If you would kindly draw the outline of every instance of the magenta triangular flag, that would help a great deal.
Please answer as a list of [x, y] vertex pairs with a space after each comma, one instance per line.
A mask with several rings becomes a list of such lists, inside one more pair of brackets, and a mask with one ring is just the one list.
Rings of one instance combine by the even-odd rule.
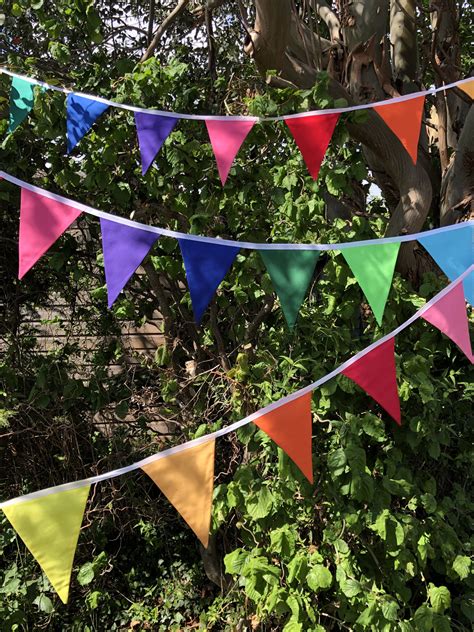
[[77, 218], [81, 213], [81, 211], [64, 203], [22, 187], [21, 194], [19, 240], [19, 278], [21, 279], [27, 272]]
[[111, 307], [117, 297], [160, 236], [156, 233], [117, 222], [100, 218], [105, 272], [107, 286], [108, 300], [108, 306]]
[[207, 119], [206, 124], [210, 140], [215, 156], [220, 178], [223, 185], [224, 185], [235, 157], [248, 134], [254, 125], [254, 121], [250, 120], [225, 120]]
[[314, 180], [318, 178], [320, 166], [324, 157], [339, 117], [339, 113], [329, 113], [327, 114], [315, 115], [285, 119], [285, 122], [290, 130], [300, 150], [309, 171]]
[[400, 406], [396, 376], [394, 337], [389, 340], [376, 347], [344, 369], [342, 373], [355, 382], [362, 388], [393, 417], [400, 426], [401, 420]]
[[474, 363], [469, 332], [463, 286], [462, 283], [459, 283], [425, 312], [420, 316], [425, 320], [437, 328], [451, 339], [464, 353], [471, 362]]

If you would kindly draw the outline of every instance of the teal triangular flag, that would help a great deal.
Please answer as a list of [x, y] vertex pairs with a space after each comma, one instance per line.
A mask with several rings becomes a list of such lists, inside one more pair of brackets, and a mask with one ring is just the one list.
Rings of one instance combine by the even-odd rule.
[[393, 276], [395, 266], [400, 246], [400, 243], [383, 243], [381, 244], [354, 247], [342, 249], [342, 253], [364, 293], [372, 309], [378, 324], [381, 325], [384, 311]]
[[23, 121], [32, 109], [34, 104], [34, 84], [19, 77], [13, 77], [11, 84], [9, 122], [8, 133], [13, 132]]
[[282, 309], [290, 329], [293, 328], [308, 287], [313, 275], [320, 252], [316, 250], [288, 250], [259, 250], [260, 254], [264, 262], [280, 301]]

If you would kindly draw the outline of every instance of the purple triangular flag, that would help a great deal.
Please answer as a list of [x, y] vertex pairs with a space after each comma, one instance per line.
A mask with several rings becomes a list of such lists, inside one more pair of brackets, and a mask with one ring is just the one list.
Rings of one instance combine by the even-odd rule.
[[159, 237], [156, 233], [117, 222], [100, 218], [101, 227], [104, 263], [108, 297], [108, 305], [110, 308], [121, 291], [148, 253]]
[[135, 112], [135, 120], [142, 162], [142, 174], [145, 175], [162, 145], [177, 123], [178, 119], [170, 116], [164, 116], [140, 112]]

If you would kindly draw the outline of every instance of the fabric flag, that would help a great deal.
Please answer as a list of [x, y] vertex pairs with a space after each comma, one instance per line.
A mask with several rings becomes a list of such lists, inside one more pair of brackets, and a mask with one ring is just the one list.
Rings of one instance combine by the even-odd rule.
[[[442, 270], [446, 275], [450, 281], [453, 281], [468, 268], [474, 263], [474, 227], [466, 226], [461, 228], [419, 238], [418, 240], [428, 252]], [[463, 282], [464, 290], [466, 299], [474, 306], [474, 273], [471, 273]]]
[[248, 134], [254, 125], [254, 121], [242, 120], [222, 120], [206, 119], [206, 125], [210, 140], [215, 156], [218, 169], [222, 185], [226, 182], [228, 175], [235, 157]]
[[470, 98], [474, 100], [474, 78], [470, 81], [465, 83], [458, 86], [458, 88], [459, 88], [465, 92]]
[[314, 180], [318, 179], [319, 170], [335, 128], [339, 117], [339, 113], [330, 113], [328, 114], [316, 115], [294, 118], [286, 118], [285, 122], [289, 128], [300, 150], [309, 171]]
[[293, 328], [300, 308], [313, 275], [320, 252], [316, 250], [259, 250], [281, 304], [289, 329]]
[[152, 114], [141, 112], [135, 112], [135, 121], [142, 163], [142, 174], [145, 175], [163, 144], [166, 139], [172, 131], [178, 121], [177, 118]]
[[21, 279], [25, 274], [77, 218], [82, 213], [78, 209], [22, 187], [21, 194], [19, 240], [19, 278]]
[[100, 220], [101, 227], [104, 262], [109, 308], [111, 307], [119, 294], [160, 236], [155, 233], [102, 218]]
[[23, 121], [32, 109], [34, 104], [34, 84], [19, 77], [13, 77], [11, 83], [9, 120], [8, 133], [13, 132]]
[[415, 98], [403, 101], [373, 106], [373, 108], [386, 124], [398, 138], [412, 159], [415, 165], [417, 161], [418, 145], [421, 128], [421, 124], [424, 105], [424, 96], [416, 97]]
[[212, 299], [215, 292], [231, 266], [240, 248], [206, 242], [180, 239], [178, 240], [183, 258], [196, 322], [200, 323], [204, 312]]
[[151, 478], [195, 533], [205, 549], [208, 545], [211, 516], [214, 475], [215, 440], [213, 439], [142, 466], [142, 470]]
[[255, 424], [262, 430], [289, 456], [311, 483], [313, 482], [312, 459], [312, 422], [311, 405], [312, 393], [310, 392], [266, 413], [254, 420]]
[[378, 324], [381, 325], [385, 307], [392, 282], [394, 270], [400, 246], [400, 243], [387, 243], [342, 249], [342, 253], [364, 293], [372, 309]]
[[89, 492], [91, 486], [85, 486], [80, 488], [48, 494], [35, 499], [16, 503], [2, 508], [5, 515], [26, 546], [37, 561], [64, 604], [68, 602], [69, 587], [74, 557], [84, 512]]
[[394, 337], [374, 348], [341, 372], [361, 387], [381, 406], [386, 410], [399, 425], [401, 424], [401, 416], [396, 377], [395, 356]]
[[86, 133], [89, 131], [96, 120], [109, 106], [101, 102], [72, 93], [68, 93], [66, 102], [67, 108], [67, 152], [70, 153]]
[[466, 309], [463, 289], [460, 283], [452, 289], [441, 299], [431, 306], [421, 317], [447, 335], [465, 354], [470, 361], [474, 364], [474, 358], [472, 353]]

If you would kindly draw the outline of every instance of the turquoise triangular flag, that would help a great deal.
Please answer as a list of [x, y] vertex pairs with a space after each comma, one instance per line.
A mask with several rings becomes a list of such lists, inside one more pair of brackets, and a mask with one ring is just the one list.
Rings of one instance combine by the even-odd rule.
[[[461, 225], [460, 228], [433, 234], [418, 238], [418, 240], [429, 253], [450, 280], [452, 282], [474, 263], [474, 227]], [[474, 305], [474, 273], [471, 273], [463, 282], [465, 297], [468, 302]]]
[[23, 121], [32, 109], [34, 104], [34, 84], [19, 77], [13, 77], [11, 84], [9, 122], [8, 133], [13, 132]]

